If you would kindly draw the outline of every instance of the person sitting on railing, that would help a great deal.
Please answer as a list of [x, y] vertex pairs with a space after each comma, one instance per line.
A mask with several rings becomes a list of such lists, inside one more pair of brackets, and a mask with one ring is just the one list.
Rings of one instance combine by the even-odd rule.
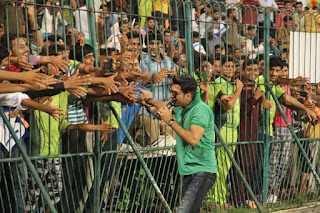
[[295, 7], [294, 20], [294, 30], [297, 31], [304, 32], [305, 30], [305, 17], [303, 11], [303, 5], [301, 1], [299, 1], [293, 6]]
[[239, 35], [239, 30], [237, 25], [238, 21], [237, 17], [237, 13], [236, 9], [228, 9], [227, 12], [227, 19], [226, 24], [228, 29], [226, 35], [225, 35], [227, 39], [226, 43], [232, 48], [240, 48], [240, 43], [243, 38], [243, 36]]
[[280, 52], [281, 51], [284, 49], [288, 49], [289, 48], [290, 38], [290, 31], [294, 29], [291, 27], [293, 24], [293, 18], [290, 16], [285, 16], [283, 19], [283, 27], [279, 28], [277, 32], [277, 40]]

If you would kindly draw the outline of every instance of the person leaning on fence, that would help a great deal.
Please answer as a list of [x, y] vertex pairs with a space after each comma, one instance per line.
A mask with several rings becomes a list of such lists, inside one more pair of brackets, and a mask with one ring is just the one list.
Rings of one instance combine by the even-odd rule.
[[[293, 79], [283, 79], [278, 76], [281, 74], [283, 64], [282, 60], [278, 57], [271, 57], [270, 60], [270, 82], [271, 88], [276, 97], [281, 100], [283, 105], [290, 107], [297, 108], [306, 112], [310, 120], [315, 120], [316, 116], [314, 112], [307, 108], [296, 99], [286, 94], [284, 90], [277, 83], [285, 83], [283, 82], [289, 83], [293, 82]], [[261, 119], [259, 119], [258, 128], [258, 140], [264, 140], [265, 137], [272, 139], [274, 135], [273, 132], [273, 123], [276, 111], [276, 105], [273, 98], [269, 93], [270, 100], [272, 104], [270, 111], [269, 118], [270, 118], [269, 125], [269, 133], [267, 136], [265, 133], [265, 126], [264, 116], [263, 114], [265, 110], [261, 109]], [[259, 89], [265, 93], [266, 89], [264, 83], [264, 76], [260, 75], [256, 80], [256, 85]], [[268, 199], [268, 203], [276, 203], [278, 196], [277, 192], [270, 192]], [[257, 193], [261, 193], [262, 188], [260, 184], [260, 189], [257, 190]], [[262, 171], [262, 164], [260, 164], [258, 168]], [[272, 146], [270, 146], [270, 150], [272, 150]], [[262, 152], [262, 150], [258, 151]], [[262, 153], [260, 153], [260, 157]]]
[[[259, 89], [255, 87], [254, 80], [259, 76], [259, 72], [258, 63], [256, 60], [248, 60], [243, 62], [242, 68], [243, 72], [242, 81], [244, 82], [244, 86], [241, 92], [240, 111], [240, 131], [239, 145], [237, 147], [234, 155], [235, 159], [244, 175], [251, 186], [257, 184], [258, 179], [259, 175], [256, 174], [255, 169], [257, 162], [257, 145], [253, 143], [254, 144], [241, 144], [242, 141], [256, 141], [257, 139], [258, 110], [263, 97], [263, 93]], [[231, 182], [231, 190], [234, 201], [235, 206], [248, 205], [249, 208], [256, 208], [255, 203], [247, 197], [248, 192], [242, 183], [240, 177], [236, 170], [233, 174], [234, 181]]]
[[217, 169], [217, 164], [215, 158], [215, 154], [213, 138], [214, 124], [213, 114], [211, 109], [202, 101], [199, 93], [197, 93], [197, 82], [191, 75], [185, 75], [181, 76], [177, 76], [172, 79], [170, 98], [171, 101], [175, 101], [173, 111], [175, 115], [173, 116], [171, 110], [165, 107], [166, 103], [157, 101], [152, 98], [152, 93], [140, 89], [143, 98], [150, 111], [155, 114], [158, 113], [163, 121], [170, 125], [176, 133], [177, 147], [177, 157], [179, 173], [183, 175], [182, 190], [182, 199], [177, 211], [178, 213], [187, 212], [199, 212], [202, 202], [210, 188], [212, 187], [215, 181]]
[[[229, 111], [225, 111], [221, 105], [215, 105], [215, 122], [219, 130], [222, 137], [226, 143], [236, 143], [238, 140], [238, 133], [237, 129], [239, 124], [240, 118], [240, 101], [239, 97], [243, 86], [242, 82], [238, 79], [234, 82], [233, 78], [235, 71], [235, 64], [232, 57], [223, 57], [221, 60], [221, 64], [220, 77], [215, 79], [215, 83], [218, 88], [228, 96], [233, 95], [234, 101], [233, 107]], [[217, 180], [214, 187], [214, 200], [220, 207], [224, 209], [231, 210], [232, 206], [227, 203], [227, 185], [226, 183], [228, 172], [231, 166], [231, 160], [227, 155], [223, 147], [217, 147], [217, 159], [218, 167]], [[234, 153], [236, 146], [234, 145], [228, 147], [232, 153]]]

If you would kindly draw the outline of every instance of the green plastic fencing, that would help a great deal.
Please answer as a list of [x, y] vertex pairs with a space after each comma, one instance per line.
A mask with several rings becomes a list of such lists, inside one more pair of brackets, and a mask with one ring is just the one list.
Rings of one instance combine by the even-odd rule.
[[[105, 58], [130, 52], [137, 55], [132, 58], [122, 58], [117, 60], [118, 67], [137, 67], [138, 71], [157, 73], [164, 67], [177, 70], [178, 75], [189, 74], [194, 75], [198, 82], [207, 80], [209, 71], [213, 73], [209, 83], [209, 105], [215, 116], [215, 142], [218, 170], [216, 182], [203, 202], [201, 212], [266, 212], [303, 206], [310, 202], [319, 201], [320, 173], [320, 123], [308, 121], [303, 110], [281, 108], [286, 102], [279, 86], [289, 95], [307, 106], [309, 101], [320, 107], [320, 77], [317, 71], [320, 67], [319, 57], [320, 43], [320, 13], [312, 9], [300, 12], [300, 5], [285, 5], [277, 2], [279, 8], [264, 8], [246, 3], [228, 4], [221, 1], [194, 1], [182, 0], [160, 1], [144, 0], [111, 1], [102, 5], [99, 1], [68, 0], [50, 5], [40, 1], [5, 1], [0, 2], [0, 23], [1, 49], [12, 48], [15, 44], [9, 44], [10, 36], [1, 34], [7, 32], [18, 36], [18, 50], [29, 47], [28, 55], [52, 56], [62, 54], [83, 64], [71, 61], [66, 75], [71, 75], [70, 71], [87, 67], [101, 67]], [[16, 143], [15, 152], [10, 152], [0, 143], [0, 212], [175, 212], [181, 198], [181, 177], [178, 171], [175, 148], [175, 134], [170, 127], [149, 116], [148, 112], [139, 105], [105, 101], [93, 102], [88, 96], [80, 100], [63, 92], [54, 98], [54, 105], [70, 110], [72, 106], [85, 115], [84, 122], [98, 125], [106, 121], [115, 126], [119, 131], [108, 135], [107, 143], [99, 139], [104, 133], [97, 131], [65, 130], [65, 122], [50, 119], [48, 114], [26, 109], [21, 115], [29, 124], [29, 136], [20, 141], [22, 120], [13, 124], [9, 114], [13, 113], [13, 109], [0, 109], [4, 129], [8, 127], [7, 134], [15, 133], [9, 143]], [[235, 91], [237, 78], [243, 82], [244, 88], [239, 99], [231, 110], [225, 112], [214, 97], [214, 90], [219, 87], [230, 98]], [[250, 108], [255, 92], [251, 88], [255, 82], [249, 82], [246, 68], [258, 69], [260, 77], [256, 86], [265, 92], [265, 97], [274, 107], [270, 110], [265, 109], [262, 102]], [[165, 101], [169, 100], [170, 78], [166, 78], [160, 83], [150, 88], [156, 98]], [[274, 70], [270, 70], [270, 63], [276, 55], [287, 64], [277, 73], [279, 77], [277, 83], [273, 79]], [[43, 72], [53, 71], [51, 57], [49, 62], [40, 66]], [[14, 56], [22, 57], [25, 52], [19, 51], [10, 55], [9, 64], [14, 66]], [[289, 80], [302, 75], [310, 79], [308, 83]], [[231, 56], [226, 62], [234, 68], [230, 73], [222, 62], [225, 56]], [[135, 34], [139, 35], [138, 43], [133, 39], [125, 39]], [[161, 55], [159, 61], [147, 58], [153, 55]], [[93, 48], [88, 53], [85, 44]], [[150, 38], [155, 34], [156, 45]], [[20, 42], [29, 41], [23, 46]]]

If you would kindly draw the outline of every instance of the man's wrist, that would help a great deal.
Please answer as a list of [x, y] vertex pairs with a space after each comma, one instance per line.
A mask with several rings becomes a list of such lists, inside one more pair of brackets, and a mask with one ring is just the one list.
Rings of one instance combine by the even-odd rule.
[[150, 101], [154, 99], [153, 98], [149, 98], [144, 101], [148, 104], [150, 104]]
[[174, 123], [175, 119], [172, 117], [171, 119], [166, 122], [170, 127], [173, 123]]

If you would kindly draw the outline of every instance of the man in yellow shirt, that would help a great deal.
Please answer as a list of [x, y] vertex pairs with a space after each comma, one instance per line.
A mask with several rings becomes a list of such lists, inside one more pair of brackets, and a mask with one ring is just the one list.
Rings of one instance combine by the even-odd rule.
[[312, 9], [307, 13], [305, 15], [305, 24], [306, 32], [320, 32], [320, 13], [318, 12], [319, 4], [316, 3], [314, 4], [313, 5], [311, 0], [308, 4], [308, 7]]

